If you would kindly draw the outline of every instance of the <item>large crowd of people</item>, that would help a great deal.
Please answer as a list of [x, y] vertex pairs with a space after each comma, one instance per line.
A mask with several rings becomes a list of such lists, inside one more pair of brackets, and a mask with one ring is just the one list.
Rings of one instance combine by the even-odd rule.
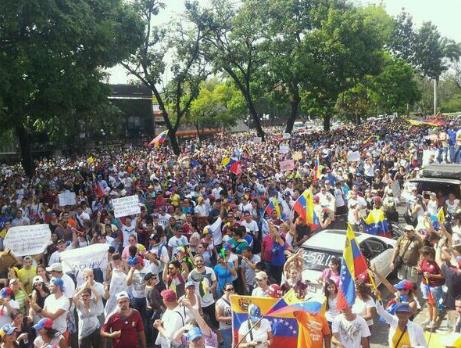
[[[461, 134], [455, 122], [441, 128], [415, 127], [397, 118], [377, 121], [360, 126], [343, 126], [331, 132], [298, 133], [288, 138], [275, 128], [268, 129], [263, 143], [251, 133], [219, 134], [205, 140], [189, 140], [182, 143], [180, 156], [174, 156], [167, 144], [154, 148], [129, 147], [99, 150], [88, 154], [38, 160], [34, 177], [26, 177], [20, 167], [3, 165], [0, 169], [0, 347], [90, 347], [111, 346], [115, 348], [148, 347], [235, 347], [268, 347], [273, 339], [271, 324], [256, 305], [248, 306], [248, 319], [233, 336], [230, 298], [233, 294], [279, 298], [293, 289], [299, 299], [309, 298], [308, 283], [302, 276], [304, 268], [302, 245], [314, 234], [326, 228], [345, 229], [347, 223], [355, 232], [364, 232], [364, 221], [371, 210], [381, 211], [390, 223], [406, 220], [401, 237], [394, 233], [397, 242], [390, 262], [400, 280], [394, 285], [371, 266], [371, 275], [389, 290], [390, 297], [382, 302], [380, 293], [371, 286], [369, 277], [356, 280], [356, 299], [353, 306], [338, 310], [337, 299], [341, 278], [341, 260], [334, 257], [317, 282], [324, 288], [326, 309], [317, 319], [297, 314], [300, 329], [306, 326], [306, 320], [317, 320], [320, 328], [311, 334], [312, 347], [368, 347], [379, 316], [389, 325], [389, 347], [427, 347], [422, 329], [435, 330], [446, 315], [453, 331], [460, 333], [461, 326], [461, 205], [454, 193], [420, 192], [406, 180], [419, 176], [424, 150], [437, 150], [428, 161], [438, 163], [460, 162]], [[19, 257], [3, 246], [3, 240], [11, 227], [48, 223], [52, 237], [43, 253]], [[108, 266], [65, 273], [59, 254], [67, 250], [82, 248], [99, 243], [108, 245]], [[318, 225], [310, 225], [292, 209], [296, 201], [306, 189], [311, 189]], [[115, 218], [111, 199], [137, 195], [141, 206], [140, 214]], [[69, 191], [76, 194], [75, 205], [59, 206], [58, 194]], [[427, 321], [421, 326], [412, 321], [420, 311], [427, 311]], [[441, 223], [433, 223], [441, 207], [447, 219]], [[231, 159], [238, 164], [238, 170], [230, 170], [223, 158]], [[295, 167], [283, 170], [279, 163], [291, 159]]]

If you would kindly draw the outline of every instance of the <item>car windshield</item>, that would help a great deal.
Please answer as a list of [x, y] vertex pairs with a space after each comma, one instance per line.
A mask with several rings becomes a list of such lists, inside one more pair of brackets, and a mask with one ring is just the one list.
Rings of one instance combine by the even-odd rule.
[[304, 269], [319, 271], [323, 271], [324, 269], [328, 267], [330, 260], [334, 257], [341, 258], [342, 255], [333, 251], [322, 250], [316, 249], [304, 248], [303, 258], [304, 262]]

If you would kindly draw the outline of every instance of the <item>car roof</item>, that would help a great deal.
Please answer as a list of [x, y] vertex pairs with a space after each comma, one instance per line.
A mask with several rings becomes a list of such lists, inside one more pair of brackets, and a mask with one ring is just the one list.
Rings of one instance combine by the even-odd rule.
[[[328, 250], [342, 253], [345, 245], [346, 239], [346, 230], [330, 229], [332, 230], [324, 230], [317, 233], [303, 243], [302, 248], [315, 249]], [[374, 236], [368, 234], [355, 232], [357, 242], [360, 244], [363, 240], [367, 239]]]
[[456, 179], [436, 178], [420, 177], [422, 178], [416, 178], [408, 180], [413, 183], [430, 182], [441, 183], [445, 183], [449, 184], [458, 185], [461, 183], [461, 180]]

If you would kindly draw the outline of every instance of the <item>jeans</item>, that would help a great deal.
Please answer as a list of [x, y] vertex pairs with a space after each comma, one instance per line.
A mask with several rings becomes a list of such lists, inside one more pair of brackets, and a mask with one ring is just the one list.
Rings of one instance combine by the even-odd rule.
[[455, 163], [459, 163], [459, 157], [461, 150], [461, 145], [457, 145], [455, 146], [454, 155], [452, 161]]
[[439, 162], [445, 161], [448, 162], [448, 147], [441, 147], [443, 148], [439, 148], [438, 161]]
[[148, 326], [147, 315], [147, 304], [146, 299], [145, 297], [141, 298], [139, 298], [133, 297], [131, 300], [131, 305], [134, 309], [138, 310], [143, 320], [143, 324], [145, 328], [147, 324]]
[[232, 332], [232, 328], [227, 328], [229, 329], [220, 329], [223, 339], [223, 344], [222, 342], [221, 348], [232, 348], [232, 340], [233, 336]]
[[94, 331], [94, 332], [87, 336], [79, 340], [79, 347], [82, 348], [99, 348], [101, 345], [101, 340], [100, 333], [99, 329], [98, 329]]

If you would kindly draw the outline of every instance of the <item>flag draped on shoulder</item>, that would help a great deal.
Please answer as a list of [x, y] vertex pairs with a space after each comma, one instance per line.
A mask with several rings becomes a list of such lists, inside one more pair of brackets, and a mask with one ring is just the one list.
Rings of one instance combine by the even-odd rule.
[[375, 208], [370, 211], [367, 217], [363, 220], [364, 224], [365, 233], [380, 236], [389, 236], [390, 233], [389, 224], [382, 209]]
[[349, 225], [346, 234], [346, 241], [341, 264], [340, 279], [340, 284], [338, 294], [337, 307], [341, 310], [347, 307], [350, 307], [354, 304], [356, 295], [355, 288], [355, 282], [358, 277], [363, 274], [368, 274], [368, 267], [365, 259], [361, 252], [355, 237], [354, 232]]
[[224, 157], [221, 162], [221, 164], [225, 167], [231, 172], [236, 175], [240, 175], [242, 172], [241, 164], [240, 160], [236, 159], [237, 158]]
[[307, 189], [299, 197], [294, 204], [293, 208], [296, 213], [310, 226], [313, 231], [317, 229], [320, 225], [318, 217], [314, 210], [314, 204], [313, 195], [311, 189]]
[[156, 136], [149, 144], [150, 146], [154, 146], [158, 147], [162, 144], [167, 140], [168, 132], [168, 130], [165, 130]]

